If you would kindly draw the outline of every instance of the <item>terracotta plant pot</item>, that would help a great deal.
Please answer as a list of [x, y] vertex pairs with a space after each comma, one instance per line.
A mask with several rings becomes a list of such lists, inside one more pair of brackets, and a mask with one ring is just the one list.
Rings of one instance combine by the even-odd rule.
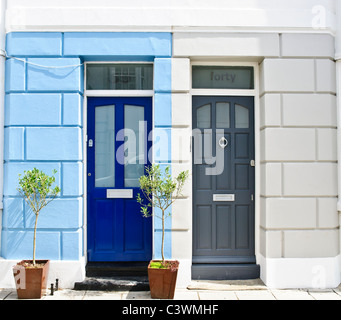
[[152, 262], [160, 262], [160, 260], [153, 260], [149, 262], [148, 270], [148, 274], [151, 297], [154, 299], [173, 299], [175, 290], [176, 283], [179, 264], [179, 261], [164, 261], [171, 266], [167, 269], [151, 268], [150, 266]]
[[26, 265], [32, 263], [32, 260], [23, 260], [13, 267], [13, 272], [17, 291], [18, 299], [40, 299], [44, 295], [47, 288], [47, 279], [49, 268], [50, 260], [36, 260], [37, 267], [26, 267]]

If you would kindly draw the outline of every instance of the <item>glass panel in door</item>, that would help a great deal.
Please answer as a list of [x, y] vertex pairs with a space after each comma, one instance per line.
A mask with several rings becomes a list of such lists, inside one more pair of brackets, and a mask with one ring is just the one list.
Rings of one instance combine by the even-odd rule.
[[115, 187], [115, 105], [110, 105], [106, 106], [97, 107], [95, 111], [95, 187]]
[[217, 102], [216, 105], [216, 128], [222, 128], [220, 129], [226, 128], [230, 128], [230, 104], [227, 102]]
[[124, 183], [125, 187], [139, 187], [139, 178], [144, 174], [145, 156], [145, 138], [144, 107], [131, 105], [124, 105], [125, 139], [125, 160], [124, 179]]
[[235, 128], [249, 128], [249, 112], [248, 108], [238, 104], [235, 104]]

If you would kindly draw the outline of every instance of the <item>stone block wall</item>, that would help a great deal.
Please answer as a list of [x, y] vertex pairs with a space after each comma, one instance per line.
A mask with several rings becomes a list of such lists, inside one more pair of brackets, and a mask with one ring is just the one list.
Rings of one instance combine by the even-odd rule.
[[7, 53], [22, 60], [8, 59], [6, 63], [5, 133], [4, 204], [2, 239], [2, 256], [7, 259], [31, 258], [34, 220], [34, 215], [27, 204], [18, 195], [18, 174], [36, 167], [48, 174], [52, 174], [53, 169], [57, 169], [56, 182], [61, 188], [61, 195], [41, 212], [38, 222], [37, 249], [37, 258], [41, 257], [57, 260], [78, 260], [83, 254], [83, 138], [83, 70], [81, 58], [62, 57], [63, 37], [61, 33], [28, 34], [7, 35]]
[[[6, 62], [5, 142], [4, 189], [4, 208], [1, 234], [2, 240], [1, 256], [6, 259], [30, 259], [32, 254], [33, 226], [33, 214], [17, 193], [18, 174], [36, 167], [51, 175], [53, 169], [57, 169], [56, 182], [61, 188], [61, 195], [43, 210], [38, 221], [37, 256], [54, 260], [71, 260], [78, 261], [84, 256], [86, 235], [85, 220], [84, 142], [85, 135], [83, 119], [84, 115], [84, 61], [154, 61], [154, 99], [153, 103], [154, 127], [154, 143], [163, 147], [154, 156], [153, 160], [163, 166], [171, 164], [171, 129], [172, 125], [171, 96], [171, 33], [154, 33], [50, 32], [15, 32], [7, 34], [6, 50], [9, 57]], [[156, 218], [154, 228], [154, 254], [157, 258], [160, 254], [161, 231]], [[171, 218], [168, 222], [165, 249], [167, 258], [171, 258]]]
[[337, 208], [337, 134], [336, 121], [337, 117], [335, 64], [333, 60], [334, 50], [333, 36], [325, 35], [282, 34], [279, 39], [280, 53], [278, 57], [265, 58], [261, 63], [260, 114], [261, 130], [260, 134], [261, 180], [261, 207], [260, 226], [261, 230], [260, 253], [267, 258], [312, 258], [335, 257], [339, 255], [339, 226]]

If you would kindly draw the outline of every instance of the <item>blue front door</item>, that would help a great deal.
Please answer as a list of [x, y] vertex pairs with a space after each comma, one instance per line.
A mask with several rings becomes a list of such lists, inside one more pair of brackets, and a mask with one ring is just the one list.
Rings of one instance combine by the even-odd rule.
[[148, 218], [143, 218], [140, 212], [140, 207], [136, 200], [136, 196], [139, 191], [138, 178], [145, 173], [145, 166], [151, 164], [148, 155], [151, 145], [151, 139], [147, 139], [151, 130], [152, 112], [152, 98], [143, 97], [135, 98], [96, 98], [90, 97], [88, 101], [87, 108], [88, 125], [87, 138], [87, 193], [88, 209], [87, 215], [88, 243], [88, 261], [149, 261], [152, 256], [152, 220]]

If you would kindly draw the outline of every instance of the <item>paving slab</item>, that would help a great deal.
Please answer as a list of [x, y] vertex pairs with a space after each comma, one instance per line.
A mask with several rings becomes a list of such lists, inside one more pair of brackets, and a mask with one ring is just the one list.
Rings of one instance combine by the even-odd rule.
[[332, 289], [324, 289], [320, 290], [312, 289], [313, 290], [308, 290], [309, 294], [316, 300], [341, 300], [341, 295], [336, 292]]
[[[123, 300], [142, 300], [151, 299], [150, 292], [148, 291], [144, 291], [140, 292], [136, 291], [132, 291], [130, 292], [123, 292], [122, 297]], [[90, 293], [89, 291], [88, 294]]]
[[85, 295], [83, 300], [122, 300], [123, 294], [123, 292], [116, 292], [98, 291], [87, 291]]
[[234, 291], [197, 291], [199, 296], [199, 300], [238, 300], [238, 299]]
[[243, 290], [239, 291], [236, 291], [235, 293], [237, 297], [238, 300], [276, 300], [276, 299], [272, 293], [270, 291], [266, 290]]
[[48, 293], [41, 299], [46, 300], [83, 300], [85, 295], [86, 291], [78, 291], [70, 289], [61, 289], [59, 290], [54, 292], [53, 296], [49, 293]]
[[314, 299], [306, 290], [296, 289], [272, 289], [271, 291], [277, 300], [314, 300]]
[[6, 297], [10, 295], [13, 291], [14, 290], [6, 289], [0, 289], [0, 300], [6, 299]]
[[225, 291], [229, 291], [252, 290], [267, 290], [267, 288], [264, 284], [261, 279], [254, 279], [250, 280], [198, 280], [194, 280], [188, 285], [187, 289], [192, 290], [206, 290]]
[[199, 297], [197, 292], [196, 291], [192, 291], [185, 289], [178, 289], [175, 291], [174, 298], [176, 300], [199, 300]]

